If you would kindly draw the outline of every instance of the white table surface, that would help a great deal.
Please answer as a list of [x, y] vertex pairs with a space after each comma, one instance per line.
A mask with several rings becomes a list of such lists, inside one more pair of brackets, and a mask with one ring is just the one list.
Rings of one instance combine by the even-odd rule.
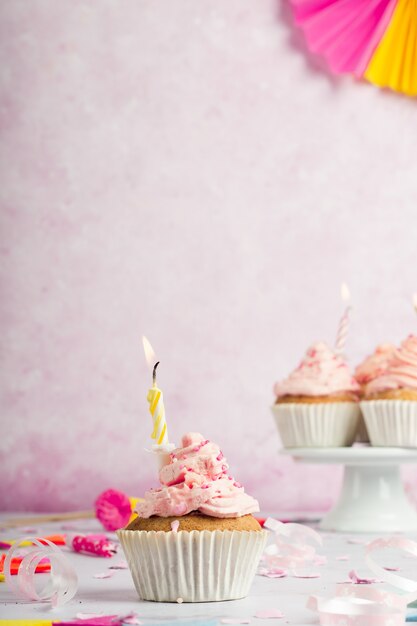
[[[322, 532], [324, 546], [317, 551], [327, 557], [327, 564], [313, 568], [321, 574], [319, 578], [303, 579], [291, 577], [276, 579], [256, 576], [249, 596], [242, 600], [223, 602], [178, 604], [145, 602], [138, 599], [129, 570], [117, 570], [113, 577], [108, 579], [94, 579], [93, 574], [104, 572], [112, 564], [125, 558], [122, 552], [109, 559], [82, 555], [71, 552], [66, 553], [76, 569], [79, 579], [79, 588], [74, 598], [62, 607], [52, 610], [45, 604], [23, 603], [15, 598], [4, 583], [0, 583], [0, 619], [57, 619], [74, 618], [78, 612], [125, 615], [132, 611], [146, 624], [169, 623], [186, 621], [190, 624], [196, 624], [205, 618], [219, 620], [224, 617], [250, 618], [252, 624], [270, 626], [289, 624], [296, 626], [305, 626], [318, 623], [317, 616], [305, 608], [308, 595], [315, 594], [329, 596], [334, 595], [336, 583], [348, 580], [348, 571], [355, 570], [362, 576], [372, 576], [364, 564], [364, 545], [350, 541], [369, 541], [379, 535], [351, 535]], [[41, 536], [71, 532], [90, 533], [103, 531], [96, 520], [76, 521], [77, 530], [63, 531], [61, 522], [38, 526], [32, 536]], [[395, 562], [383, 562], [384, 566], [399, 566], [403, 576], [415, 577], [416, 565], [414, 560], [401, 555], [395, 557]], [[276, 608], [284, 613], [284, 619], [258, 619], [253, 617], [257, 610]], [[21, 531], [0, 530], [0, 540], [25, 536]], [[349, 555], [349, 560], [339, 560], [335, 557]], [[417, 539], [417, 535], [407, 537]]]

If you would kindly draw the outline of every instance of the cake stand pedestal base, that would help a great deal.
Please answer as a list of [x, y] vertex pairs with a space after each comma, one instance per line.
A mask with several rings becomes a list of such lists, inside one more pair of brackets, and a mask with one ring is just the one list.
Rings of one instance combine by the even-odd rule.
[[320, 523], [320, 528], [324, 530], [347, 532], [417, 532], [417, 512], [406, 496], [400, 474], [400, 464], [405, 463], [417, 463], [417, 450], [413, 449], [355, 446], [351, 448], [297, 448], [283, 450], [282, 454], [291, 455], [297, 462], [340, 464], [345, 466], [341, 492], [337, 501], [331, 511], [324, 516]]

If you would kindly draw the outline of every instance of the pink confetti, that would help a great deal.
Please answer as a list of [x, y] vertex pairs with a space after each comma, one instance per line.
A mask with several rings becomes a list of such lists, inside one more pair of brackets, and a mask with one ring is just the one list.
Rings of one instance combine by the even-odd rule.
[[318, 578], [321, 577], [321, 574], [316, 572], [308, 573], [302, 573], [304, 574], [294, 572], [292, 575], [292, 577], [304, 579]]
[[8, 550], [12, 545], [11, 543], [7, 542], [0, 541], [0, 550]]
[[[114, 616], [116, 615], [104, 616], [103, 614], [87, 613], [78, 613], [76, 615], [77, 621], [69, 622], [72, 624], [91, 626], [116, 626], [124, 624], [128, 624], [136, 626], [143, 624], [137, 617], [137, 613], [130, 613], [125, 616]], [[64, 623], [68, 625], [69, 621]]]
[[249, 618], [222, 618], [219, 623], [226, 624], [249, 624], [251, 623]]
[[180, 523], [178, 520], [175, 520], [171, 522], [171, 528], [172, 532], [176, 533], [178, 530]]
[[383, 567], [384, 570], [389, 571], [395, 572], [396, 571], [401, 571], [399, 567]]
[[99, 616], [72, 620], [56, 622], [52, 622], [53, 626], [81, 626], [79, 625], [88, 626], [122, 626], [123, 624], [122, 620], [116, 615], [110, 615], [106, 616], [102, 615], [97, 615]]
[[118, 562], [109, 566], [109, 569], [116, 570], [121, 570], [128, 569], [128, 565], [126, 561], [122, 560]]
[[97, 579], [103, 579], [110, 578], [115, 575], [116, 570], [112, 569], [110, 569], [105, 572], [94, 574], [94, 576], [93, 577]]
[[137, 617], [137, 615], [132, 613], [132, 614], [126, 616], [122, 618], [121, 619], [122, 623], [125, 624], [133, 625], [138, 626], [143, 624], [145, 622], [140, 621]]
[[288, 576], [286, 570], [279, 568], [275, 568], [271, 567], [273, 568], [260, 568], [258, 572], [259, 575], [271, 578], [280, 578]]
[[378, 582], [377, 579], [371, 578], [360, 578], [354, 570], [353, 570], [349, 572], [349, 577], [351, 581], [355, 584], [372, 584]]
[[341, 555], [334, 558], [338, 561], [347, 561], [351, 559], [350, 555]]
[[261, 619], [281, 618], [285, 617], [283, 613], [277, 609], [265, 609], [257, 612], [254, 616], [255, 617]]

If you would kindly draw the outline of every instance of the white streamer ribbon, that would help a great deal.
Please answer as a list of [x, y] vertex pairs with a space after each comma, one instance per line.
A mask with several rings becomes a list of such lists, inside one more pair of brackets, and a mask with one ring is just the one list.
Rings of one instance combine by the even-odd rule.
[[321, 626], [405, 626], [405, 615], [407, 604], [417, 599], [417, 581], [389, 572], [378, 564], [373, 557], [373, 553], [382, 549], [394, 549], [403, 551], [417, 558], [417, 543], [401, 537], [376, 539], [365, 546], [365, 560], [370, 570], [384, 582], [389, 584], [401, 593], [398, 593], [364, 585], [346, 584], [338, 585], [335, 597], [328, 599], [315, 596], [310, 597], [307, 604], [308, 608], [318, 612]]
[[278, 567], [287, 568], [294, 572], [294, 571], [314, 563], [316, 556], [316, 548], [308, 543], [309, 541], [322, 546], [322, 537], [313, 529], [304, 525], [295, 523], [284, 523], [272, 518], [267, 518], [263, 526], [275, 533], [275, 542], [267, 547], [264, 554], [264, 558], [270, 567]]
[[[37, 602], [50, 602], [53, 607], [61, 606], [73, 598], [77, 590], [78, 582], [76, 571], [62, 551], [55, 545], [48, 540], [27, 537], [17, 542], [9, 549], [4, 562], [4, 572], [7, 585], [18, 597]], [[40, 578], [47, 577], [47, 582], [38, 593], [35, 583], [35, 571], [39, 563], [45, 558], [49, 559], [51, 566], [50, 575], [44, 574]], [[19, 567], [17, 574], [11, 575], [12, 558], [16, 557], [22, 542], [32, 542], [33, 547], [25, 547], [25, 553]]]

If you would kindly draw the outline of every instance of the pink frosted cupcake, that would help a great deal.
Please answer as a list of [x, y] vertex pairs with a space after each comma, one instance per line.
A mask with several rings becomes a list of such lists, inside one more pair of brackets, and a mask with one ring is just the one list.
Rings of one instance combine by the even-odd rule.
[[368, 383], [365, 388], [365, 399], [360, 403], [372, 445], [379, 446], [394, 446], [417, 447], [417, 336], [409, 335], [399, 348], [395, 349], [383, 372]]
[[360, 412], [358, 401], [358, 394], [360, 387], [350, 372], [347, 364], [341, 355], [337, 354], [324, 343], [320, 342], [310, 347], [301, 363], [284, 381], [276, 383], [274, 387], [276, 402], [272, 408], [284, 447], [332, 447], [347, 446], [353, 444]]
[[[364, 398], [366, 385], [372, 381], [385, 373], [388, 363], [394, 352], [396, 346], [388, 343], [379, 345], [372, 354], [366, 357], [363, 362], [355, 368], [354, 376], [360, 386], [360, 398]], [[363, 416], [361, 415], [359, 420], [356, 440], [362, 442], [369, 442], [369, 437]]]
[[393, 344], [386, 343], [388, 344], [380, 344], [371, 355], [367, 356], [361, 364], [356, 367], [354, 374], [354, 376], [361, 388], [361, 396], [365, 396], [365, 389], [368, 384], [375, 379], [385, 374], [389, 361], [392, 357], [396, 348]]
[[146, 493], [144, 499], [136, 507], [137, 517], [124, 529], [117, 531], [138, 593], [141, 599], [174, 603], [179, 598], [187, 602], [220, 601], [241, 598], [247, 595], [265, 544], [267, 532], [262, 529], [252, 513], [259, 511], [258, 502], [244, 491], [243, 487], [228, 474], [228, 464], [218, 446], [197, 433], [187, 433], [182, 440], [182, 446], [172, 452], [169, 463], [159, 471], [161, 486]]

